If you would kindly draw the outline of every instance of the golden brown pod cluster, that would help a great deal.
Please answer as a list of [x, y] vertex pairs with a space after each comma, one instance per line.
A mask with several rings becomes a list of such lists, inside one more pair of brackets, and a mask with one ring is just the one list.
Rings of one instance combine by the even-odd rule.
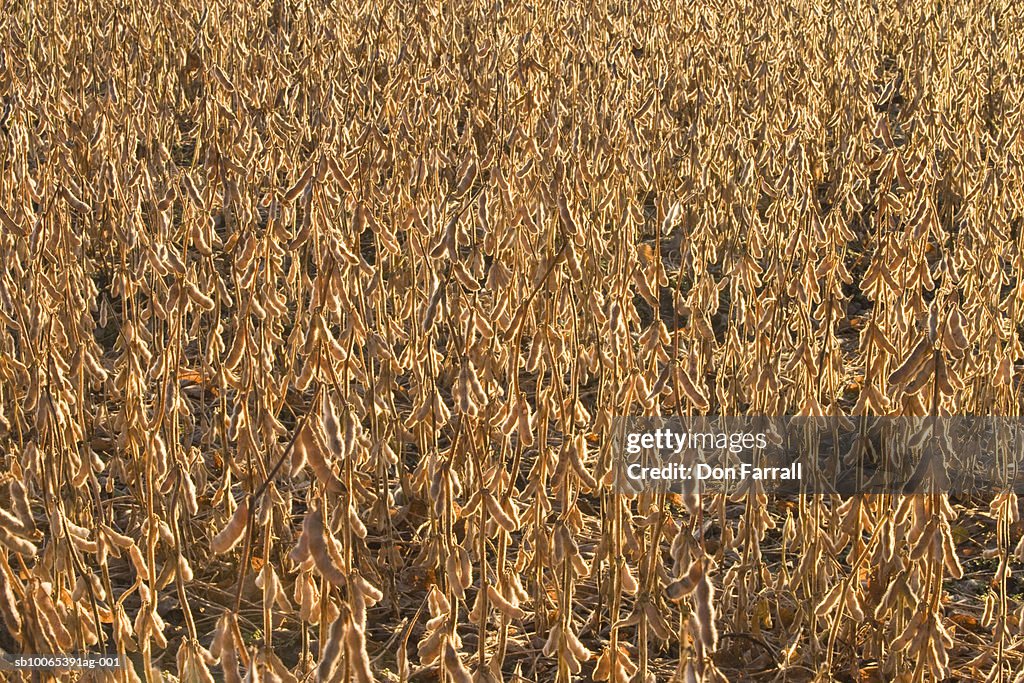
[[[612, 434], [620, 416], [721, 415], [882, 416], [1019, 415], [1024, 354], [1024, 136], [1021, 132], [1023, 5], [1008, 0], [593, 2], [171, 1], [5, 1], [0, 18], [0, 648], [4, 653], [116, 653], [130, 664], [95, 676], [110, 681], [605, 681], [1024, 681], [1024, 546], [1019, 499], [1013, 490], [782, 498], [756, 482], [720, 493], [619, 489]], [[1008, 472], [1015, 453], [996, 451], [991, 466]]]

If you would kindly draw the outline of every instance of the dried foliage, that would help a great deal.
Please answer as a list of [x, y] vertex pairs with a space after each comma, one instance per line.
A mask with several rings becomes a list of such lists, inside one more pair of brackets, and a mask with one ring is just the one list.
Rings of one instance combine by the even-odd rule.
[[0, 22], [0, 648], [16, 652], [106, 651], [130, 655], [132, 666], [107, 680], [258, 681], [441, 681], [1022, 680], [1020, 503], [1012, 493], [954, 502], [944, 495], [776, 500], [754, 487], [744, 495], [616, 495], [610, 484], [609, 428], [616, 414], [1020, 414], [1024, 281], [1021, 5], [1008, 2], [760, 2], [642, 3], [179, 1], [6, 1]]

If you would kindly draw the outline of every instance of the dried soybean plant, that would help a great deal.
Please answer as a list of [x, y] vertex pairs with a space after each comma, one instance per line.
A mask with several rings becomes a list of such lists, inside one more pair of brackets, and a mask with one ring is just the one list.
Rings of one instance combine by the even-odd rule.
[[869, 3], [584, 3], [154, 2], [6, 2], [0, 18], [0, 645], [8, 653], [108, 652], [128, 656], [126, 670], [93, 674], [106, 680], [416, 681], [1023, 680], [1020, 504], [1014, 493], [775, 497], [756, 484], [726, 493], [623, 492], [615, 486], [614, 417], [677, 415], [1017, 415], [1020, 409], [1022, 257], [1021, 7], [1008, 1]]

